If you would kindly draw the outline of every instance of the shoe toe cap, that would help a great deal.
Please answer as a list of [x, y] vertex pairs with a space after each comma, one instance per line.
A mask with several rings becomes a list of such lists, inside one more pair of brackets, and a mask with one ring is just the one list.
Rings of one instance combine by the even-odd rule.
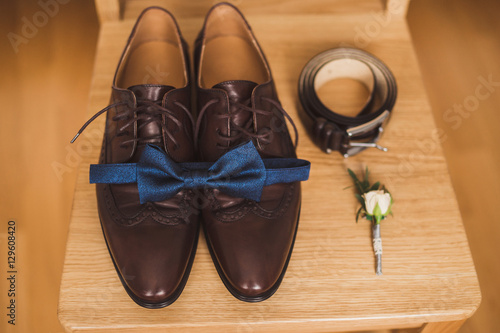
[[214, 259], [224, 282], [233, 295], [242, 300], [251, 302], [263, 300], [271, 296], [278, 288], [286, 268], [291, 251], [295, 228], [295, 223], [268, 228], [267, 225], [277, 221], [251, 221], [247, 220], [217, 227], [208, 232], [208, 236]]
[[191, 266], [198, 234], [196, 225], [176, 225], [168, 226], [159, 224], [153, 221], [145, 221], [138, 225], [133, 227], [108, 226], [106, 238], [111, 251], [114, 262], [124, 285], [131, 298], [143, 307], [163, 307], [175, 301], [184, 287]]
[[252, 277], [248, 276], [238, 276], [235, 274], [227, 274], [227, 277], [232, 287], [239, 297], [240, 298], [249, 298], [245, 300], [256, 299], [254, 300], [259, 300], [259, 298], [266, 298], [272, 295], [275, 290], [271, 290], [278, 280], [281, 272], [276, 272], [273, 274], [269, 274], [269, 272], [265, 272], [268, 274], [256, 274]]
[[151, 277], [147, 277], [139, 278], [135, 280], [130, 280], [126, 281], [128, 288], [128, 290], [134, 300], [144, 306], [158, 304], [169, 303], [169, 301], [174, 301], [178, 296], [176, 292], [182, 276], [175, 277], [169, 281], [162, 281], [160, 284], [156, 281], [151, 281]]

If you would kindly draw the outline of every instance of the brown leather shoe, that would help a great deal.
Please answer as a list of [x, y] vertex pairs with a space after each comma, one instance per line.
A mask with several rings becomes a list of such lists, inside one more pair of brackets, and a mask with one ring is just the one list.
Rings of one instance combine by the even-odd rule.
[[[240, 12], [230, 4], [222, 3], [213, 7], [207, 15], [204, 26], [196, 42], [195, 61], [197, 76], [197, 100], [199, 115], [195, 132], [199, 156], [202, 161], [214, 161], [236, 145], [252, 140], [263, 158], [297, 157], [285, 121], [289, 117], [280, 105], [267, 61], [249, 26]], [[202, 218], [207, 242], [214, 262], [220, 276], [229, 291], [238, 299], [250, 302], [262, 301], [273, 295], [282, 281], [292, 250], [297, 227], [301, 200], [300, 182], [285, 184], [265, 186], [260, 202], [231, 197], [216, 190], [206, 190], [207, 204], [202, 210]]]
[[[174, 18], [170, 13], [160, 8], [153, 7], [145, 10], [138, 19], [123, 53], [116, 72], [112, 88], [111, 105], [108, 110], [104, 137], [99, 164], [137, 162], [146, 144], [153, 144], [160, 147], [176, 162], [194, 161], [195, 155], [193, 144], [193, 120], [190, 111], [190, 90], [187, 48]], [[127, 292], [136, 303], [146, 308], [159, 308], [167, 306], [176, 300], [185, 286], [194, 257], [199, 231], [198, 213], [189, 208], [193, 195], [193, 191], [182, 191], [166, 201], [140, 204], [137, 184], [97, 184], [96, 188], [100, 220], [106, 241], [116, 269]]]

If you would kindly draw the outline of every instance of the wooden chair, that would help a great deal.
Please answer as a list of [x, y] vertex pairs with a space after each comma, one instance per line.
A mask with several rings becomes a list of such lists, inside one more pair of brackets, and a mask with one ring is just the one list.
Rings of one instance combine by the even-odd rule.
[[[476, 274], [440, 143], [442, 133], [436, 127], [426, 97], [405, 17], [410, 1], [392, 0], [382, 3], [375, 0], [312, 0], [306, 1], [232, 0], [247, 17], [270, 62], [282, 104], [298, 125], [300, 137], [298, 156], [312, 162], [311, 179], [303, 184], [302, 212], [295, 247], [287, 273], [278, 292], [266, 302], [251, 304], [238, 301], [228, 293], [216, 273], [202, 235], [189, 281], [183, 293], [173, 305], [160, 310], [150, 310], [139, 307], [126, 294], [113, 267], [100, 228], [93, 185], [88, 184], [89, 164], [97, 162], [104, 125], [104, 116], [96, 121], [76, 143], [82, 156], [74, 199], [58, 310], [60, 321], [68, 332], [266, 332], [275, 331], [298, 332], [329, 332], [399, 328], [414, 328], [423, 332], [456, 332], [464, 321], [475, 312], [481, 297]], [[337, 154], [326, 155], [313, 145], [299, 119], [298, 112], [297, 82], [301, 69], [310, 58], [322, 51], [341, 45], [362, 48], [382, 59], [393, 71], [398, 83], [399, 95], [392, 119], [381, 142], [390, 149], [386, 154], [372, 149], [346, 160]], [[88, 111], [90, 115], [107, 105], [114, 71], [135, 19], [143, 8], [155, 4], [171, 10], [178, 20], [185, 39], [191, 44], [202, 25], [203, 17], [215, 1], [147, 0], [95, 0], [101, 25]], [[345, 168], [362, 171], [366, 165], [370, 168], [372, 178], [386, 184], [395, 198], [394, 216], [383, 222], [382, 231], [384, 246], [384, 275], [376, 277], [369, 223], [364, 220], [355, 224], [356, 201], [351, 190], [342, 190], [352, 184]]]

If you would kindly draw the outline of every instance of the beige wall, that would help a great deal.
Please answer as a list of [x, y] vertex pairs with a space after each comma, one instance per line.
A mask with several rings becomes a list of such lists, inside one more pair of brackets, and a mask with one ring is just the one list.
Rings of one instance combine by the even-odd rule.
[[[89, 0], [71, 1], [52, 10], [53, 17], [46, 15], [48, 23], [44, 24], [43, 10], [36, 0], [0, 1], [1, 48], [0, 57], [0, 137], [1, 174], [0, 187], [0, 234], [2, 238], [0, 248], [0, 332], [62, 332], [56, 314], [58, 294], [75, 176], [74, 168], [66, 162], [68, 156], [69, 141], [84, 120], [98, 28], [93, 1]], [[17, 324], [14, 330], [6, 324], [6, 281], [4, 277], [6, 258], [5, 234], [9, 218], [17, 221]], [[8, 38], [10, 31], [24, 38], [15, 52]], [[55, 162], [68, 165], [67, 172], [58, 176], [53, 168]], [[34, 15], [37, 25], [36, 30], [23, 30], [25, 19], [32, 23]]]
[[[493, 0], [480, 0], [474, 1], [416, 0], [410, 7], [409, 22], [428, 95], [435, 117], [437, 127], [443, 129], [447, 137], [443, 146], [477, 271], [482, 292], [482, 303], [475, 315], [464, 325], [461, 332], [498, 332], [500, 327], [500, 261], [497, 256], [500, 251], [500, 227], [498, 210], [500, 194], [500, 150], [498, 146], [500, 139], [500, 67], [499, 63], [500, 45], [500, 22], [497, 17], [500, 12], [500, 2]], [[497, 82], [495, 86], [484, 84], [484, 80]]]

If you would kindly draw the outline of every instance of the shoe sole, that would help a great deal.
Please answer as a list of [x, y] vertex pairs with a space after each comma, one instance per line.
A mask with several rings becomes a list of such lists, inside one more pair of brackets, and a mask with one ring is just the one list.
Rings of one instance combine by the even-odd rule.
[[261, 302], [271, 297], [278, 290], [286, 272], [293, 250], [297, 232], [299, 223], [300, 213], [300, 206], [297, 218], [296, 225], [291, 246], [284, 266], [282, 271], [278, 279], [272, 287], [267, 291], [261, 295], [251, 296], [242, 295], [233, 287], [224, 274], [219, 264], [207, 234], [205, 227], [203, 227], [205, 237], [208, 248], [213, 262], [219, 276], [228, 291], [237, 299], [241, 301], [252, 303]]
[[137, 304], [142, 307], [150, 309], [158, 309], [166, 307], [172, 304], [178, 299], [182, 292], [187, 282], [192, 266], [194, 260], [198, 242], [199, 236], [199, 224], [196, 231], [196, 235], [188, 265], [179, 286], [174, 292], [172, 296], [167, 299], [163, 301], [158, 303], [154, 303], [148, 302], [136, 296], [128, 286], [124, 280], [117, 266], [109, 247], [105, 233], [101, 221], [101, 228], [106, 245], [116, 271], [124, 288], [131, 299]]

